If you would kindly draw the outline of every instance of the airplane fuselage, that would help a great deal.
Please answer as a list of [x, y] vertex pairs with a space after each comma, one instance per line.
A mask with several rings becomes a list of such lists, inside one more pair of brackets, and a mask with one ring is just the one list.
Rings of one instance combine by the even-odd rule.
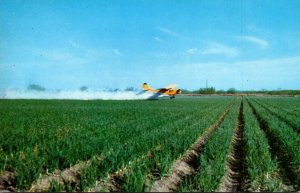
[[181, 90], [179, 89], [175, 89], [168, 87], [167, 88], [155, 89], [150, 88], [147, 83], [144, 83], [143, 85], [143, 89], [157, 94], [158, 95], [169, 95], [171, 99], [175, 97], [175, 95], [181, 93]]

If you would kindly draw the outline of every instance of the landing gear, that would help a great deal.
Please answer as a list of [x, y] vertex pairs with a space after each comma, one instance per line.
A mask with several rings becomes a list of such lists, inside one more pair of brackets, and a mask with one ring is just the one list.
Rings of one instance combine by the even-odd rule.
[[170, 99], [174, 99], [175, 98], [174, 94], [173, 96], [170, 96]]

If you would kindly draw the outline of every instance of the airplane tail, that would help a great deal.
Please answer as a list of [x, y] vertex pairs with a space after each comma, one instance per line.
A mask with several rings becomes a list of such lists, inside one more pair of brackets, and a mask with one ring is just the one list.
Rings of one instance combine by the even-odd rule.
[[144, 83], [143, 85], [143, 89], [146, 90], [150, 91], [154, 91], [154, 89], [150, 88], [147, 83]]

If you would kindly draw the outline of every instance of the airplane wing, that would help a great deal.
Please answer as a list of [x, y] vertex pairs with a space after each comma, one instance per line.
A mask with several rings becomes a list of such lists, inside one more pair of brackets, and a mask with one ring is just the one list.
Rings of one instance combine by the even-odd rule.
[[149, 99], [156, 99], [161, 95], [165, 93], [159, 92], [156, 93], [151, 96], [147, 98]]
[[160, 88], [159, 90], [158, 88], [158, 93], [161, 93], [162, 94], [168, 90], [169, 89], [164, 88]]
[[138, 91], [137, 95], [141, 95], [147, 92], [147, 90], [143, 90], [139, 92]]
[[168, 86], [167, 85], [166, 89], [172, 89], [178, 85], [176, 84], [172, 84]]

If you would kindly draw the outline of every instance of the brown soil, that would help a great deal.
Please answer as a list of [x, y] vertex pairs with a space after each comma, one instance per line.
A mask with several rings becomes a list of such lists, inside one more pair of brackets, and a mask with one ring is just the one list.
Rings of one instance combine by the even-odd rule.
[[123, 168], [114, 173], [110, 173], [107, 178], [96, 182], [95, 186], [89, 189], [88, 191], [91, 192], [122, 192], [122, 185], [124, 182], [124, 176], [129, 173], [129, 169], [126, 167]]
[[13, 172], [5, 171], [1, 174], [0, 179], [0, 191], [15, 191], [15, 176]]
[[[131, 168], [134, 164], [138, 164], [142, 161], [146, 159], [153, 159], [155, 153], [161, 150], [161, 145], [158, 145], [155, 149], [151, 150], [145, 155], [142, 156], [135, 160], [130, 162], [124, 167], [113, 173], [110, 173], [107, 178], [100, 181], [97, 181], [95, 186], [94, 187], [89, 189], [88, 191], [93, 192], [122, 192], [122, 185], [124, 182], [124, 177], [130, 173]], [[151, 178], [155, 179], [160, 178], [160, 175], [159, 168], [153, 168], [149, 178]]]
[[200, 136], [187, 152], [183, 155], [183, 157], [175, 161], [169, 174], [162, 179], [158, 181], [154, 181], [154, 182], [150, 191], [153, 192], [165, 192], [176, 191], [178, 188], [180, 184], [185, 178], [194, 174], [199, 166], [198, 161], [198, 159], [201, 153], [202, 152], [207, 141], [218, 127], [223, 121], [225, 117], [228, 113], [231, 107], [231, 105], [223, 114], [215, 124], [206, 130], [204, 134]]
[[249, 187], [250, 183], [249, 182], [249, 176], [247, 171], [246, 156], [246, 142], [243, 135], [244, 127], [243, 105], [243, 101], [242, 100], [241, 105], [239, 111], [237, 123], [232, 139], [231, 151], [227, 160], [226, 169], [227, 171], [223, 181], [220, 186], [219, 190], [217, 191], [224, 192], [234, 192], [247, 191]]
[[[91, 163], [91, 160], [87, 160], [89, 161], [81, 162], [63, 171], [57, 170], [53, 173], [46, 175], [42, 176], [33, 183], [29, 191], [32, 192], [39, 192], [50, 191], [53, 185], [58, 185], [64, 189], [65, 185], [69, 185], [72, 187], [79, 183], [80, 176], [83, 169], [90, 167]], [[100, 162], [104, 158], [100, 156], [92, 158]]]

